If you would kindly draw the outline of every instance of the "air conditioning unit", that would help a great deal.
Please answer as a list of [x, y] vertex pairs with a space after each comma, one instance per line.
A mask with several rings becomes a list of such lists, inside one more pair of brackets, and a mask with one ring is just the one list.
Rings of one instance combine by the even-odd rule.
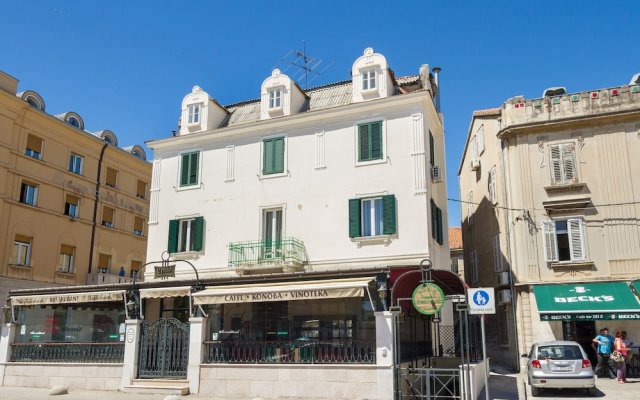
[[480, 159], [476, 157], [473, 157], [471, 161], [471, 170], [475, 171], [476, 170], [480, 168]]
[[434, 183], [438, 183], [442, 181], [442, 171], [439, 166], [435, 166], [434, 164], [431, 169], [431, 174], [432, 182]]
[[506, 272], [499, 272], [498, 275], [498, 279], [499, 285], [509, 285], [510, 283], [510, 272], [508, 271], [504, 271]]
[[500, 290], [498, 293], [498, 303], [501, 304], [508, 304], [512, 302], [511, 290], [509, 289], [503, 289], [505, 290]]

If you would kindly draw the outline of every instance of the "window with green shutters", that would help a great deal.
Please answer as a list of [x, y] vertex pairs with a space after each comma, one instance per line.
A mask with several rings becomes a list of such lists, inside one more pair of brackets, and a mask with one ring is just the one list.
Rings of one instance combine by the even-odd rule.
[[168, 253], [176, 253], [193, 251], [194, 252], [201, 251], [203, 247], [203, 235], [204, 221], [203, 217], [196, 217], [196, 218], [176, 220], [169, 221], [168, 248]]
[[433, 166], [435, 165], [435, 144], [434, 137], [431, 131], [429, 131], [429, 145], [430, 161], [430, 165]]
[[267, 175], [279, 173], [284, 173], [284, 161], [285, 139], [284, 137], [279, 137], [277, 138], [267, 139], [263, 141], [263, 175]]
[[180, 186], [190, 186], [197, 185], [199, 180], [199, 152], [192, 152], [190, 153], [185, 153], [181, 155], [180, 180]]
[[372, 122], [358, 125], [358, 161], [366, 161], [379, 160], [383, 158], [383, 147], [382, 124], [381, 120], [380, 121]]
[[349, 199], [349, 237], [354, 238], [387, 235], [391, 235], [395, 234], [397, 230], [396, 215], [396, 200], [394, 195], [388, 195], [380, 197]]
[[436, 240], [437, 243], [441, 245], [443, 244], [443, 232], [442, 211], [435, 203], [432, 199], [430, 202], [431, 208], [431, 226], [432, 238]]

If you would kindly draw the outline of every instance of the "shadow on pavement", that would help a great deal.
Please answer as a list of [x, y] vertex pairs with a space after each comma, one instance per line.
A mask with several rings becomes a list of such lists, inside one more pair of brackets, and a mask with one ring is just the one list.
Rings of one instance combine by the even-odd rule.
[[[518, 400], [518, 375], [500, 375], [491, 373], [489, 380], [490, 396], [491, 399], [510, 400]], [[485, 392], [483, 390], [478, 398], [480, 400], [485, 400]]]
[[586, 390], [582, 389], [543, 389], [538, 396], [532, 398], [565, 398], [569, 399], [576, 398], [582, 399], [589, 398], [601, 398], [606, 397], [606, 394], [597, 388], [594, 395], [590, 395]]

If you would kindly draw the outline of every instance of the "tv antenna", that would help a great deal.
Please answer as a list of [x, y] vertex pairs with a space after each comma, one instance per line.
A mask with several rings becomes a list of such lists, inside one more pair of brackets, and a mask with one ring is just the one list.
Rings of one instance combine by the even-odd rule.
[[290, 76], [300, 85], [307, 89], [310, 82], [312, 82], [334, 64], [333, 60], [332, 62], [323, 65], [324, 60], [309, 56], [306, 51], [306, 43], [304, 40], [302, 50], [291, 50], [282, 58], [276, 67], [281, 67], [282, 72], [285, 73], [292, 68], [296, 69]]

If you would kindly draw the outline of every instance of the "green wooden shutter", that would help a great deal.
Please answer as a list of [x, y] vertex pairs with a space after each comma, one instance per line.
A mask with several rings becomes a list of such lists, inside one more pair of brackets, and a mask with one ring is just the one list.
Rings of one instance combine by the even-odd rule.
[[437, 213], [435, 204], [433, 200], [431, 198], [430, 202], [431, 210], [431, 229], [432, 237], [433, 239], [437, 239]]
[[369, 132], [368, 125], [364, 124], [359, 126], [359, 131], [358, 135], [359, 137], [359, 161], [367, 161], [370, 159], [369, 144], [370, 144], [368, 132]]
[[263, 174], [265, 175], [274, 173], [273, 169], [274, 157], [274, 143], [272, 139], [268, 139], [263, 141]]
[[396, 200], [394, 195], [388, 195], [382, 197], [383, 214], [383, 234], [387, 235], [391, 235], [396, 233]]
[[280, 138], [274, 139], [274, 156], [273, 173], [284, 173], [284, 153], [285, 147], [284, 138], [282, 137]]
[[198, 183], [199, 160], [199, 153], [195, 152], [197, 153], [191, 153], [190, 156], [189, 185], [194, 185]]
[[189, 173], [189, 154], [183, 154], [181, 157], [181, 171], [180, 186], [183, 186], [188, 185]]
[[370, 124], [371, 149], [370, 156], [370, 160], [382, 159], [382, 131], [381, 122], [375, 122]]
[[193, 251], [201, 251], [203, 247], [204, 221], [203, 217], [196, 217], [193, 223], [192, 229], [194, 229], [194, 236], [192, 248]]
[[437, 241], [441, 246], [443, 243], [443, 235], [442, 214], [442, 210], [438, 207], [436, 207], [437, 211]]
[[434, 166], [435, 160], [435, 147], [434, 149], [435, 144], [433, 135], [431, 131], [429, 131], [429, 139], [430, 163], [431, 166]]
[[361, 236], [361, 199], [349, 199], [349, 237], [352, 238]]
[[179, 220], [169, 220], [168, 246], [167, 251], [170, 253], [177, 253], [178, 237], [178, 232]]

